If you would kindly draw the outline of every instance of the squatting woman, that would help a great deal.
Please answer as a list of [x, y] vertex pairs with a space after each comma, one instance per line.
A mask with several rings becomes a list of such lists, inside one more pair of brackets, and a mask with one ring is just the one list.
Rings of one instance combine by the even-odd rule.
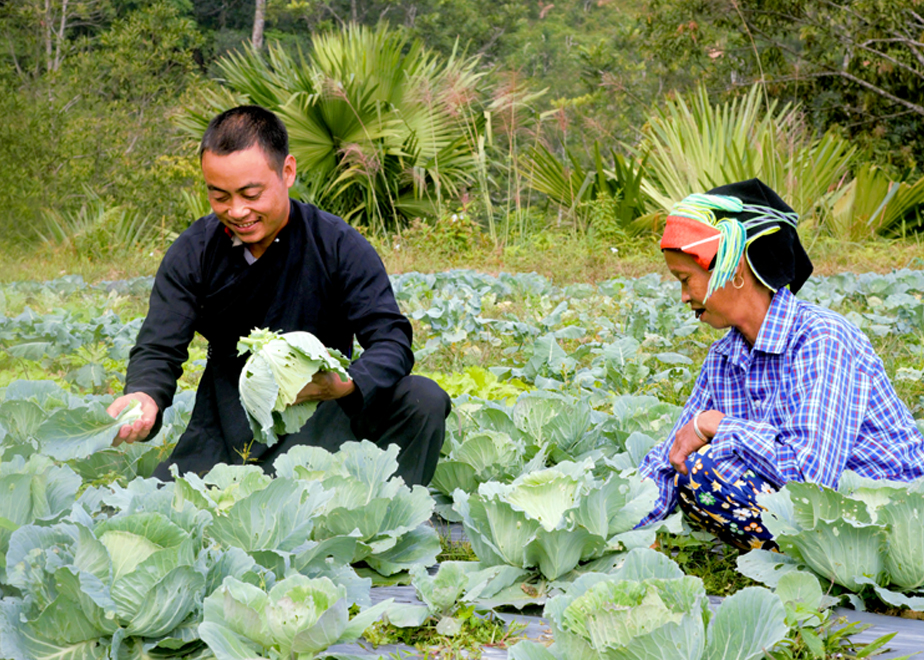
[[899, 399], [866, 336], [842, 316], [794, 297], [813, 269], [797, 237], [795, 212], [757, 178], [693, 195], [675, 205], [667, 219], [660, 246], [670, 271], [681, 283], [682, 299], [703, 323], [731, 330], [711, 347], [691, 395], [667, 440], [650, 451], [641, 465], [641, 473], [657, 482], [661, 495], [645, 523], [661, 519], [678, 504], [691, 521], [740, 548], [774, 548], [771, 536], [762, 525], [755, 495], [797, 480], [835, 487], [845, 469], [864, 476], [908, 481], [924, 476], [924, 440], [906, 406]]

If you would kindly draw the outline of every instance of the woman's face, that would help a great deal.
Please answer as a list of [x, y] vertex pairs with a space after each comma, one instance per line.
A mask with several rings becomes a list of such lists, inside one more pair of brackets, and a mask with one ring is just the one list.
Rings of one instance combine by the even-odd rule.
[[728, 285], [716, 291], [704, 302], [711, 273], [698, 265], [692, 256], [677, 250], [664, 250], [663, 254], [669, 270], [681, 282], [682, 292], [681, 299], [683, 303], [689, 304], [697, 319], [717, 329], [729, 328], [732, 324], [730, 319], [734, 310], [733, 289]]

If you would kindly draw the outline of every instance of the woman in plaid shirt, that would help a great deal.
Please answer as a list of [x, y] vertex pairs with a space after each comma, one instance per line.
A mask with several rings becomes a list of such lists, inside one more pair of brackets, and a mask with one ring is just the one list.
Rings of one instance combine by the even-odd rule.
[[668, 439], [650, 451], [640, 466], [642, 475], [656, 480], [661, 495], [643, 524], [664, 518], [678, 503], [690, 520], [741, 549], [776, 547], [763, 525], [755, 495], [777, 489], [789, 481], [807, 481], [835, 488], [844, 469], [869, 477], [909, 481], [924, 476], [924, 440], [906, 406], [898, 398], [866, 336], [842, 316], [794, 297], [813, 269], [796, 233], [797, 214], [757, 178], [688, 197], [671, 210], [660, 245], [670, 271], [681, 282], [683, 299], [700, 320], [715, 328], [732, 328], [726, 336], [712, 345], [694, 389]]

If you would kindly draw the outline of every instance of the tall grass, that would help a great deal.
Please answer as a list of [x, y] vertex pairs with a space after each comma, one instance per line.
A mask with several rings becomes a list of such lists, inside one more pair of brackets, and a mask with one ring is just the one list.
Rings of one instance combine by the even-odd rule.
[[69, 251], [77, 256], [93, 260], [118, 259], [129, 251], [148, 250], [161, 247], [172, 242], [176, 236], [141, 211], [129, 209], [124, 206], [110, 204], [91, 191], [86, 190], [87, 199], [78, 209], [64, 211], [48, 209], [41, 212], [35, 232], [42, 242], [53, 249]]

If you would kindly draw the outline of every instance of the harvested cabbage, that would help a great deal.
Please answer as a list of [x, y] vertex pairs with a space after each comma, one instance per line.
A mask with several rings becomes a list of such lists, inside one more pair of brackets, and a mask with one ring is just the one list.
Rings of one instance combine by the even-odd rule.
[[349, 363], [348, 359], [335, 349], [328, 349], [312, 333], [299, 331], [278, 334], [267, 329], [254, 329], [248, 337], [239, 339], [238, 355], [252, 352], [240, 374], [239, 385], [240, 397], [256, 440], [270, 446], [278, 442], [278, 435], [294, 433], [301, 429], [317, 408], [317, 400], [294, 404], [297, 396], [318, 371], [334, 371], [345, 380], [350, 378], [345, 368]]

